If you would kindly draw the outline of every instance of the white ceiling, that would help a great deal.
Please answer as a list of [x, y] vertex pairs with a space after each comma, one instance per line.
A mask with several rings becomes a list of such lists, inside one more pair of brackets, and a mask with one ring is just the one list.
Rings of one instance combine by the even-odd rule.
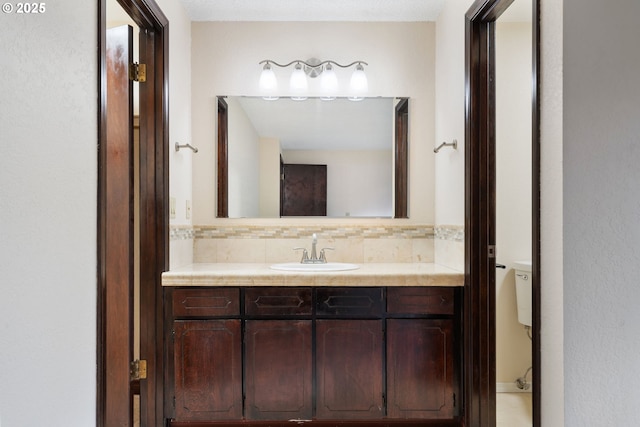
[[180, 0], [192, 21], [354, 21], [379, 22], [406, 21], [410, 22], [421, 21], [435, 21], [446, 0]]
[[[446, 0], [180, 0], [192, 21], [326, 21], [405, 22], [436, 21], [444, 5]], [[525, 22], [531, 20], [531, 0], [515, 0], [501, 18], [501, 22]]]

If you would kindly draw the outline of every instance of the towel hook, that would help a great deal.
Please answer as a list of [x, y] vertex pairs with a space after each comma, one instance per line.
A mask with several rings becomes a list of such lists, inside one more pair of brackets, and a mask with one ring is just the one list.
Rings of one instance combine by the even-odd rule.
[[175, 144], [175, 150], [176, 152], [180, 150], [180, 148], [187, 148], [191, 149], [194, 153], [197, 153], [198, 152], [198, 148], [195, 147], [187, 143], [187, 144], [180, 145], [177, 141]]
[[449, 143], [446, 142], [442, 142], [438, 147], [434, 149], [434, 153], [438, 153], [439, 152], [441, 148], [448, 146], [454, 147], [452, 148], [455, 150], [457, 150], [457, 146], [458, 144], [456, 139], [453, 139], [453, 142]]

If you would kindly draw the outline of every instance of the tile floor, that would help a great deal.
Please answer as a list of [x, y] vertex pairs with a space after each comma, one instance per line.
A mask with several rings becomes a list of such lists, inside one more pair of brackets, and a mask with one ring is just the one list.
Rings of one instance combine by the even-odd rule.
[[497, 420], [496, 427], [532, 427], [532, 393], [496, 393], [497, 415]]

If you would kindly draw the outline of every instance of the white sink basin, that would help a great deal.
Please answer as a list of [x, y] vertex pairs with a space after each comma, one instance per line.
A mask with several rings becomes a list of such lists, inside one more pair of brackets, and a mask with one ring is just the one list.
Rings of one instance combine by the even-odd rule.
[[298, 262], [292, 262], [288, 263], [284, 263], [271, 265], [270, 268], [276, 270], [289, 271], [324, 272], [339, 271], [354, 270], [360, 267], [356, 264], [335, 262], [312, 264], [313, 263], [305, 264]]

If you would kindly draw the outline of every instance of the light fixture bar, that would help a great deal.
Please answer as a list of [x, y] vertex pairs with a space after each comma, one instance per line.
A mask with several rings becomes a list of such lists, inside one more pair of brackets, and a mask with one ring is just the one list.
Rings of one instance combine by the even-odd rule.
[[327, 60], [317, 63], [312, 63], [302, 60], [294, 60], [286, 64], [281, 64], [269, 59], [258, 62], [261, 64], [269, 64], [274, 65], [281, 68], [285, 68], [290, 66], [294, 64], [302, 64], [310, 68], [316, 69], [320, 68], [326, 64], [329, 64], [337, 66], [341, 68], [348, 68], [358, 64], [368, 66], [367, 62], [359, 60], [353, 62], [349, 64], [344, 65], [332, 60]]
[[348, 64], [344, 64], [331, 60], [321, 61], [315, 58], [305, 60], [294, 60], [285, 64], [278, 63], [270, 59], [266, 59], [259, 62], [263, 67], [259, 82], [259, 86], [265, 100], [278, 100], [276, 75], [272, 71], [272, 66], [283, 68], [295, 66], [289, 80], [289, 89], [294, 100], [307, 100], [308, 88], [307, 76], [313, 78], [320, 76], [320, 81], [323, 93], [320, 99], [327, 100], [332, 100], [336, 98], [339, 87], [338, 79], [333, 69], [334, 67], [345, 68], [355, 67], [349, 83], [348, 99], [356, 101], [362, 100], [368, 91], [367, 78], [364, 71], [364, 66], [368, 66], [367, 62], [360, 60], [354, 61]]

